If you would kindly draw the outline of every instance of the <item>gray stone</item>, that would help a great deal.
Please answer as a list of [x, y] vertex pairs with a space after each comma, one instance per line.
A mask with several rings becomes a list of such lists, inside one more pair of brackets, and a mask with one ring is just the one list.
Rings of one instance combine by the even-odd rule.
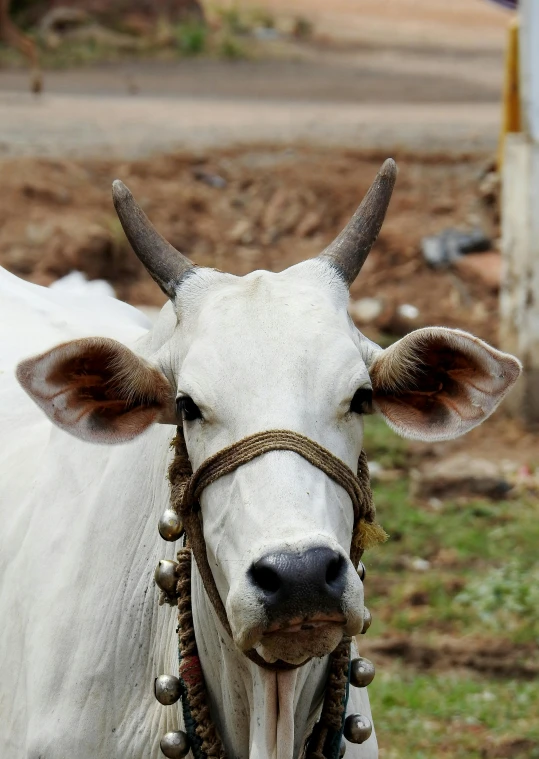
[[413, 497], [424, 499], [438, 498], [445, 499], [462, 496], [481, 496], [496, 499], [503, 498], [512, 487], [506, 480], [496, 464], [486, 459], [472, 458], [467, 454], [462, 453], [447, 457], [437, 462], [427, 464], [419, 470], [412, 471], [411, 486], [411, 493]]

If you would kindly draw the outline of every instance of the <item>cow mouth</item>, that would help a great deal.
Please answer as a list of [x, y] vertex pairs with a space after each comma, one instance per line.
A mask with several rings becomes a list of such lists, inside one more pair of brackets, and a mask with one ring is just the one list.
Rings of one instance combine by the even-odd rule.
[[345, 617], [339, 613], [310, 615], [305, 617], [296, 617], [273, 623], [263, 632], [257, 650], [264, 659], [269, 662], [281, 660], [297, 666], [314, 657], [318, 658], [330, 654], [341, 641], [346, 623]]
[[334, 626], [336, 625], [341, 626], [346, 622], [345, 617], [341, 614], [322, 614], [306, 617], [299, 617], [284, 621], [274, 623], [264, 632], [263, 639], [273, 635], [288, 635], [309, 632], [313, 632], [329, 625]]

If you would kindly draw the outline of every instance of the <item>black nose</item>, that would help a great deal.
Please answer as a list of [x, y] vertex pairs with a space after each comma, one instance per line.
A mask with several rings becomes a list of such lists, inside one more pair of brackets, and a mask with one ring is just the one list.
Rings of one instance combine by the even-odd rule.
[[346, 567], [345, 559], [338, 552], [326, 547], [315, 547], [302, 552], [273, 553], [261, 558], [252, 565], [249, 573], [251, 581], [261, 595], [269, 619], [302, 616], [330, 612], [340, 612], [345, 583]]

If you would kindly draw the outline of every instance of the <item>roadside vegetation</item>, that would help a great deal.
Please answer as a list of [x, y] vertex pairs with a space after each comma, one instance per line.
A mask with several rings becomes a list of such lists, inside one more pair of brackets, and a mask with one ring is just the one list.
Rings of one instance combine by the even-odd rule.
[[[43, 24], [26, 27], [25, 32], [36, 42], [43, 67], [51, 69], [135, 59], [169, 61], [186, 57], [201, 56], [229, 60], [256, 58], [267, 55], [282, 55], [289, 44], [309, 39], [312, 34], [312, 26], [306, 18], [294, 16], [276, 19], [269, 11], [262, 9], [247, 9], [232, 5], [225, 6], [205, 4], [205, 19], [188, 18], [182, 22], [171, 22], [163, 17], [144, 20], [140, 17], [115, 20], [104, 25], [100, 20], [82, 12], [73, 14], [69, 13], [53, 27], [44, 29]], [[18, 67], [26, 65], [18, 52], [0, 43], [0, 67]], [[24, 25], [24, 7], [13, 15]]]
[[367, 569], [366, 602], [375, 620], [366, 638], [359, 638], [360, 650], [377, 664], [378, 674], [369, 689], [383, 759], [534, 759], [539, 756], [539, 569], [537, 554], [539, 543], [539, 501], [535, 495], [525, 495], [502, 501], [466, 500], [419, 503], [409, 498], [409, 463], [406, 442], [398, 438], [380, 418], [367, 418], [365, 446], [370, 461], [376, 461], [392, 473], [388, 481], [378, 481], [374, 488], [378, 517], [390, 536], [389, 542], [364, 556]]

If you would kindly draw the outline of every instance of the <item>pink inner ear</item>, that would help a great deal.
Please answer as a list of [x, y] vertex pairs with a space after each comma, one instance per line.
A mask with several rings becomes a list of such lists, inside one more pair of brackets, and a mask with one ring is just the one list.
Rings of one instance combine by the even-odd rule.
[[24, 362], [19, 366], [18, 376], [24, 388], [52, 420], [63, 429], [85, 440], [108, 443], [122, 442], [131, 439], [146, 429], [171, 404], [171, 395], [168, 383], [162, 374], [120, 343], [102, 338], [87, 338], [62, 345], [43, 355]]
[[447, 330], [432, 330], [413, 332], [394, 346], [373, 365], [372, 375], [375, 406], [395, 429], [405, 435], [425, 439], [439, 439], [457, 436], [477, 425], [492, 412], [519, 374], [518, 362], [511, 357], [496, 351], [472, 336]]
[[[65, 410], [74, 410], [79, 409], [85, 414], [97, 413], [104, 421], [126, 413], [132, 408], [141, 406], [140, 399], [123, 384], [115, 378], [113, 367], [118, 364], [118, 356], [112, 351], [101, 345], [87, 347], [85, 352], [60, 361], [55, 364], [47, 378], [49, 383], [60, 388], [59, 394], [65, 394]], [[157, 399], [147, 397], [142, 405], [147, 408], [157, 404]]]

